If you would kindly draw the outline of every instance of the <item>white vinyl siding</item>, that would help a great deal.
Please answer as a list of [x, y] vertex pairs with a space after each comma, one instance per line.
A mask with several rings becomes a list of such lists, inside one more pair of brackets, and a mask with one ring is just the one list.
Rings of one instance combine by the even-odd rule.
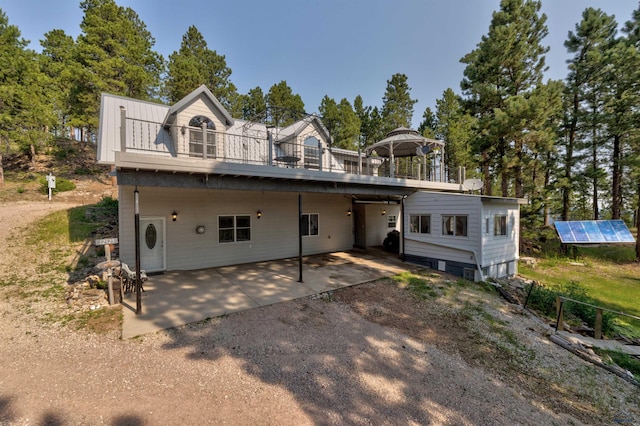
[[[381, 246], [389, 231], [393, 230], [389, 226], [388, 215], [399, 217], [400, 213], [400, 206], [393, 204], [386, 205], [376, 204], [365, 204], [366, 224], [366, 242], [367, 246]], [[396, 223], [396, 227], [394, 229], [399, 229], [399, 223]], [[382, 214], [383, 210], [386, 214]]]
[[[406, 229], [405, 254], [471, 264], [476, 264], [474, 252], [481, 257], [482, 243], [481, 238], [484, 222], [481, 212], [481, 200], [479, 196], [437, 193], [424, 191], [411, 194], [405, 201], [405, 220], [409, 223], [411, 215], [430, 215], [431, 233], [410, 233], [408, 225]], [[466, 237], [446, 234], [443, 230], [443, 216], [466, 217]]]
[[[519, 229], [514, 224], [519, 222], [519, 209], [511, 205], [503, 205], [496, 203], [483, 204], [482, 216], [488, 219], [489, 233], [483, 234], [483, 266], [493, 267], [492, 271], [497, 271], [493, 266], [516, 260], [519, 255]], [[495, 221], [497, 217], [505, 217], [506, 225], [506, 235], [494, 235], [496, 228]]]
[[[140, 215], [166, 217], [166, 270], [188, 270], [294, 257], [298, 255], [298, 197], [297, 193], [206, 190], [178, 188], [159, 188], [145, 187], [140, 189]], [[303, 254], [307, 255], [352, 249], [353, 244], [352, 218], [344, 214], [351, 206], [351, 200], [341, 195], [315, 194], [303, 194], [302, 198], [304, 211], [317, 212], [319, 220], [318, 234], [315, 238], [303, 238]], [[134, 240], [133, 187], [121, 186], [119, 195], [120, 223], [120, 255], [123, 261], [130, 264], [135, 261]], [[237, 241], [233, 243], [219, 243], [218, 216], [247, 216], [251, 217], [250, 241]], [[205, 226], [205, 234], [196, 234], [197, 226]], [[176, 222], [171, 221], [171, 212], [177, 210], [178, 217]], [[258, 220], [256, 213], [259, 209], [263, 216]]]

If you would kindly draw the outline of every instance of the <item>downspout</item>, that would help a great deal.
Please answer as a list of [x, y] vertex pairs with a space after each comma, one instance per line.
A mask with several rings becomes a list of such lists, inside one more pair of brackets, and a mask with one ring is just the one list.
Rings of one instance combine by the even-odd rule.
[[405, 205], [404, 201], [407, 195], [403, 195], [401, 202], [401, 207], [400, 224], [401, 230], [400, 235], [401, 253], [400, 257], [403, 262], [406, 261], [405, 246]]

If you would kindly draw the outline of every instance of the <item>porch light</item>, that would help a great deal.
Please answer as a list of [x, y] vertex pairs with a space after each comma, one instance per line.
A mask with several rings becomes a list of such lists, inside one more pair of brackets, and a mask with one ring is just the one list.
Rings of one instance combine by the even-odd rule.
[[172, 219], [172, 221], [176, 222], [175, 221], [177, 220], [177, 216], [178, 216], [177, 212], [174, 210], [171, 215]]
[[384, 215], [382, 216], [386, 215], [386, 210], [384, 209], [381, 210], [381, 215]]
[[258, 210], [256, 213], [258, 219], [260, 219], [262, 217], [262, 213], [261, 210]]
[[346, 213], [347, 213], [347, 216], [351, 216], [352, 214], [352, 210], [350, 209], [348, 209]]

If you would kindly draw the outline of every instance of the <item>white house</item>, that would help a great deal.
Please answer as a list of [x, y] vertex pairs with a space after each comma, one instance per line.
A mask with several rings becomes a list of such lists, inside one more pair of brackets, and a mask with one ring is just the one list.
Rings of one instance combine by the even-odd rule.
[[[263, 124], [233, 118], [204, 85], [171, 107], [108, 94], [102, 94], [97, 162], [113, 166], [119, 187], [120, 257], [125, 263], [135, 262], [134, 201], [137, 194], [140, 223], [140, 255], [142, 268], [148, 271], [187, 270], [284, 258], [380, 245], [390, 230], [399, 230], [405, 243], [401, 252], [409, 260], [436, 267], [435, 261], [446, 261], [445, 270], [460, 273], [453, 265], [463, 264], [460, 275], [472, 276], [466, 269], [480, 268], [473, 278], [516, 272], [518, 205], [514, 200], [452, 194], [461, 191], [460, 183], [443, 182], [441, 175], [418, 172], [416, 176], [394, 177], [379, 176], [384, 159], [331, 147], [331, 136], [318, 117], [311, 116], [284, 128], [268, 127]], [[502, 259], [481, 226], [486, 216], [491, 227], [499, 214], [507, 215], [508, 244], [503, 245]], [[467, 237], [441, 235], [439, 217], [446, 214], [467, 215]], [[414, 232], [415, 214], [431, 217], [428, 234]]]
[[502, 277], [516, 274], [519, 249], [519, 205], [524, 201], [520, 199], [428, 192], [417, 192], [406, 199], [404, 205], [406, 225], [404, 232], [404, 251], [406, 260], [476, 281], [491, 277]]

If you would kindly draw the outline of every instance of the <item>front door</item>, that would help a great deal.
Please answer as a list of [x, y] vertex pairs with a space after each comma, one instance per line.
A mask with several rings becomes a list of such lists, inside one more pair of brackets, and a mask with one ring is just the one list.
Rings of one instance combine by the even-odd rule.
[[353, 204], [354, 222], [354, 231], [355, 235], [354, 242], [354, 246], [359, 248], [366, 249], [367, 245], [366, 234], [366, 206], [363, 204]]
[[140, 218], [140, 254], [141, 268], [147, 272], [161, 271], [165, 270], [165, 246], [164, 242], [165, 218]]

